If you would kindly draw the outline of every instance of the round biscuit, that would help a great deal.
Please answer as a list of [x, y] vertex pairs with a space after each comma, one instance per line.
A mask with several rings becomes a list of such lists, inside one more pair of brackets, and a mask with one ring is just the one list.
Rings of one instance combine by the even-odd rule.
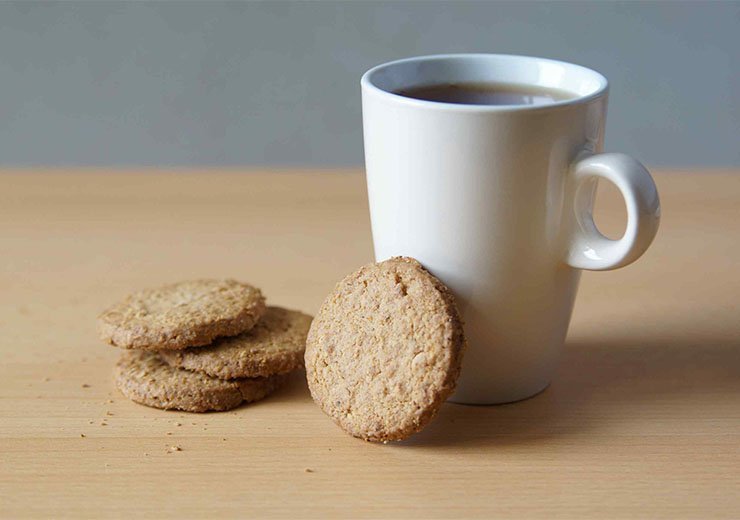
[[162, 358], [172, 366], [203, 372], [211, 376], [226, 379], [249, 377], [263, 377], [290, 372], [303, 366], [303, 360], [307, 334], [313, 317], [299, 312], [269, 305], [261, 320], [250, 330], [237, 336], [222, 338], [208, 346], [175, 351], [161, 351]]
[[461, 320], [451, 292], [413, 258], [397, 257], [380, 263], [366, 265], [340, 282], [324, 302], [310, 329], [307, 340], [305, 362], [308, 384], [313, 399], [338, 425], [351, 435], [371, 441], [401, 440], [422, 429], [434, 416], [442, 404], [454, 390], [461, 365], [465, 342]]
[[241, 403], [260, 400], [276, 390], [284, 380], [284, 375], [265, 378], [249, 378], [230, 380], [222, 380], [198, 373], [172, 367], [163, 361], [157, 352], [139, 350], [123, 351], [115, 368], [114, 375], [117, 388], [132, 401], [152, 407], [163, 409], [174, 409], [192, 412], [223, 411], [238, 407]]
[[176, 283], [158, 288], [144, 290], [131, 295], [98, 316], [98, 330], [102, 340], [117, 347], [150, 350], [180, 349], [210, 344], [216, 337], [236, 335], [253, 327], [266, 310], [265, 300], [259, 289], [247, 284], [228, 279], [224, 280], [199, 280]]

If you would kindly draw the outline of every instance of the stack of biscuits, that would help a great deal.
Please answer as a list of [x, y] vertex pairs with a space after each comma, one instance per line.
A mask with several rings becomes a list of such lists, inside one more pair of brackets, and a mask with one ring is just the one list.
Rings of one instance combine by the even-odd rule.
[[98, 319], [99, 334], [104, 341], [123, 350], [115, 369], [115, 381], [119, 390], [131, 400], [151, 407], [197, 412], [230, 410], [243, 403], [262, 399], [281, 386], [288, 374], [303, 367], [305, 341], [313, 318], [300, 312], [267, 305], [260, 290], [250, 285], [233, 280], [197, 280], [169, 285], [132, 294], [100, 315]]

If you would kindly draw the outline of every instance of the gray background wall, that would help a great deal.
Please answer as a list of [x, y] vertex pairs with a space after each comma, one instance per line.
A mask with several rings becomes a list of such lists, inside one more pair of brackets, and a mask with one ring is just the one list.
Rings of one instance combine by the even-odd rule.
[[358, 79], [364, 70], [380, 62], [411, 55], [447, 52], [495, 52], [539, 55], [572, 61], [601, 70], [613, 84], [606, 142], [609, 150], [629, 152], [653, 166], [740, 166], [740, 3], [736, 2], [394, 2], [231, 2], [25, 2], [0, 4], [0, 166], [35, 165], [354, 165], [362, 162], [361, 119]]

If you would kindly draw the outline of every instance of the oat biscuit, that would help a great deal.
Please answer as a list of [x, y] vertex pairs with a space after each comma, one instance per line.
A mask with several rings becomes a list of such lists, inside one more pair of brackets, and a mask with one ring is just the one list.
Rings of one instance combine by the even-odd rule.
[[157, 352], [133, 350], [123, 352], [115, 368], [115, 383], [119, 390], [128, 398], [138, 403], [161, 409], [174, 409], [192, 412], [221, 411], [232, 409], [244, 402], [258, 401], [271, 393], [286, 379], [283, 375], [265, 378], [251, 378], [228, 380], [213, 378], [204, 374], [171, 367], [161, 359]]
[[248, 332], [232, 337], [220, 339], [208, 346], [175, 351], [161, 352], [162, 358], [172, 366], [203, 372], [211, 376], [226, 379], [249, 377], [262, 377], [290, 372], [303, 366], [303, 359], [307, 334], [313, 317], [299, 312], [273, 306], [269, 306], [260, 321]]
[[198, 280], [167, 285], [160, 288], [141, 291], [131, 295], [102, 313], [98, 318], [98, 328], [101, 339], [112, 345], [124, 348], [155, 350], [180, 349], [210, 344], [216, 337], [236, 335], [252, 328], [265, 311], [265, 300], [258, 288], [232, 280]]
[[447, 397], [453, 392], [460, 369], [465, 342], [462, 325], [452, 294], [441, 282], [429, 273], [413, 258], [396, 257], [380, 263], [366, 265], [340, 282], [324, 302], [310, 329], [307, 341], [305, 360], [308, 383], [313, 399], [341, 427], [351, 435], [372, 441], [401, 440], [420, 430], [431, 420]]

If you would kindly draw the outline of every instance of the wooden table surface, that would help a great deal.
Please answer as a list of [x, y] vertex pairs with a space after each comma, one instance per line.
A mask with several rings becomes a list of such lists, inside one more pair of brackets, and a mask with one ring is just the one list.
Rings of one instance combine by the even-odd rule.
[[[102, 309], [134, 289], [195, 277], [237, 277], [262, 287], [270, 302], [314, 313], [336, 281], [372, 257], [364, 178], [356, 172], [244, 172], [222, 171], [0, 172], [0, 517], [208, 517], [543, 518], [739, 518], [740, 505], [740, 172], [659, 172], [656, 176], [663, 204], [663, 225], [651, 250], [633, 266], [614, 272], [585, 273], [560, 369], [550, 389], [530, 400], [505, 406], [476, 407], [447, 404], [428, 429], [403, 444], [375, 445], [346, 436], [312, 402], [301, 374], [272, 398], [231, 412], [199, 415], [155, 410], [127, 401], [112, 386], [111, 370], [118, 353], [95, 337], [95, 317]], [[600, 195], [598, 221], [609, 233], [618, 231], [624, 210], [611, 189]]]

